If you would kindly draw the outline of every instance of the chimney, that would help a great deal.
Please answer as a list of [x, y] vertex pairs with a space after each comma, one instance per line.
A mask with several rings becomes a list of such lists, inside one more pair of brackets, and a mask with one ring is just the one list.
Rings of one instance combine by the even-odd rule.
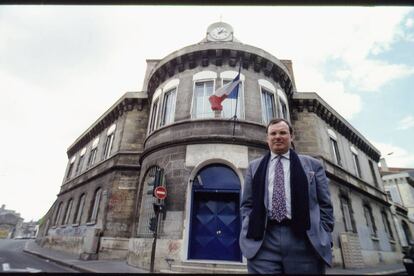
[[381, 158], [380, 160], [381, 170], [383, 172], [389, 172], [389, 169], [386, 163], [386, 162], [385, 158]]

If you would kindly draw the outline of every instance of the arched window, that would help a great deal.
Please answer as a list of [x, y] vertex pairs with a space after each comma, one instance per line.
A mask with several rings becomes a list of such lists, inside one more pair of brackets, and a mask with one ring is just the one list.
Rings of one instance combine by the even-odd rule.
[[92, 206], [92, 210], [90, 216], [89, 222], [96, 222], [99, 210], [100, 201], [101, 199], [102, 190], [103, 189], [99, 188], [95, 191], [94, 199], [93, 202], [91, 206]]
[[57, 210], [55, 214], [54, 223], [55, 226], [59, 225], [59, 223], [61, 215], [63, 202], [60, 202], [58, 206]]
[[71, 198], [68, 202], [66, 208], [64, 217], [63, 224], [66, 225], [69, 223], [69, 219], [71, 212], [73, 203], [73, 199]]
[[85, 194], [82, 194], [79, 199], [78, 202], [76, 212], [74, 218], [74, 223], [76, 224], [80, 224], [81, 222], [81, 218], [83, 211], [85, 203]]

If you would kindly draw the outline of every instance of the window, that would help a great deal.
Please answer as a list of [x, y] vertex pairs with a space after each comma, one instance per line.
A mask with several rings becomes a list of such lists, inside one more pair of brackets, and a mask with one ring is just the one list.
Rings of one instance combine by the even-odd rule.
[[378, 187], [378, 183], [374, 168], [373, 162], [371, 160], [367, 160], [369, 161], [369, 165], [370, 169], [373, 179], [375, 186]]
[[164, 95], [162, 112], [162, 116], [160, 126], [161, 126], [172, 123], [174, 120], [175, 103], [176, 99], [176, 88], [173, 88], [165, 93]]
[[114, 138], [114, 133], [116, 126], [114, 123], [108, 130], [107, 133], [107, 138], [105, 144], [104, 152], [104, 156], [103, 159], [105, 159], [109, 157], [111, 152], [112, 147]]
[[412, 242], [412, 237], [411, 232], [407, 223], [403, 220], [402, 223], [402, 227], [404, 235], [408, 244], [411, 244]]
[[97, 148], [99, 141], [99, 137], [95, 138], [92, 144], [90, 155], [89, 154], [88, 166], [92, 166], [95, 162], [97, 153]]
[[335, 162], [340, 166], [342, 166], [341, 159], [338, 146], [337, 141], [331, 137], [330, 140], [330, 141], [334, 155]]
[[287, 120], [288, 120], [288, 116], [287, 107], [286, 103], [282, 100], [280, 100], [282, 115], [283, 118]]
[[90, 222], [96, 222], [97, 217], [99, 210], [99, 206], [101, 197], [102, 189], [100, 188], [98, 188], [95, 192], [94, 200], [92, 206], [92, 211], [90, 217]]
[[398, 204], [403, 205], [402, 201], [397, 185], [393, 184], [395, 185], [392, 185], [388, 186], [388, 191], [391, 197], [391, 201]]
[[383, 221], [385, 231], [390, 239], [394, 239], [393, 233], [389, 222], [388, 217], [385, 211], [383, 210], [381, 213]]
[[340, 197], [341, 208], [344, 220], [345, 230], [345, 231], [350, 232], [354, 232], [354, 229], [353, 224], [349, 199], [343, 196]]
[[374, 219], [372, 215], [372, 212], [371, 207], [367, 206], [369, 205], [365, 205], [363, 206], [365, 218], [366, 219], [366, 223], [369, 229], [372, 236], [377, 236], [375, 223]]
[[73, 169], [74, 163], [76, 159], [76, 155], [75, 157], [74, 155], [70, 161], [69, 167], [67, 173], [66, 178], [69, 179], [71, 175]]
[[[225, 99], [222, 103], [223, 108], [222, 113], [222, 117], [225, 118], [231, 118], [235, 115], [236, 103], [236, 99]], [[241, 81], [238, 87], [237, 112], [236, 113], [238, 119], [243, 117], [241, 110], [242, 111], [244, 106], [243, 97], [243, 84]], [[233, 80], [234, 79], [223, 79], [223, 83], [222, 81], [223, 86], [227, 84]]]
[[75, 216], [74, 217], [74, 223], [79, 224], [80, 224], [81, 220], [81, 218], [83, 211], [85, 203], [85, 194], [82, 194], [79, 199]]
[[73, 203], [73, 199], [70, 199], [67, 205], [65, 213], [64, 218], [63, 224], [66, 225], [69, 223], [69, 219], [71, 212]]
[[80, 154], [80, 156], [76, 169], [76, 173], [80, 172], [80, 171], [82, 168], [84, 157], [86, 150], [86, 148], [83, 148]]
[[354, 147], [352, 145], [351, 147], [352, 155], [354, 168], [356, 173], [356, 176], [360, 178], [362, 177], [361, 175], [361, 171], [358, 157], [358, 153]]
[[270, 120], [276, 116], [276, 110], [275, 106], [274, 93], [270, 91], [263, 87], [261, 87], [262, 107], [262, 119], [264, 124], [268, 124]]
[[194, 85], [193, 108], [192, 118], [210, 118], [214, 117], [214, 113], [211, 109], [211, 106], [209, 101], [209, 97], [213, 94], [214, 86], [214, 80], [210, 80], [206, 81], [196, 81]]
[[388, 190], [384, 191], [386, 192], [387, 196], [388, 199], [393, 202], [391, 194], [392, 193]]
[[153, 103], [152, 107], [151, 118], [150, 123], [149, 132], [152, 132], [155, 128], [157, 124], [157, 115], [159, 99], [156, 99]]
[[54, 221], [54, 225], [57, 226], [59, 223], [60, 218], [62, 209], [62, 204], [64, 203], [60, 202], [58, 206], [57, 212], [56, 212]]

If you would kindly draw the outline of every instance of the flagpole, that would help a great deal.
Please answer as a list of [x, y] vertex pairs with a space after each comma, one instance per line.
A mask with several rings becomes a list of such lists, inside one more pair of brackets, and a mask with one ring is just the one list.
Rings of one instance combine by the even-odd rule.
[[[237, 117], [237, 110], [239, 94], [239, 92], [240, 86], [241, 80], [237, 86], [237, 94], [236, 99], [235, 112], [233, 118], [234, 121], [233, 126], [233, 131], [232, 135], [234, 138], [235, 133], [235, 129]], [[239, 78], [240, 80], [241, 65], [242, 59], [240, 56], [239, 63], [239, 73], [238, 71]]]

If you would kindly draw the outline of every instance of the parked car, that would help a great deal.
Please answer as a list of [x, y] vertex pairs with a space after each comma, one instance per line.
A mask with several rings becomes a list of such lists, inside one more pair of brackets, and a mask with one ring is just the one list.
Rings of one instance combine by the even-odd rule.
[[405, 267], [408, 274], [409, 275], [414, 275], [414, 246], [412, 245], [405, 248], [404, 249], [403, 263]]

